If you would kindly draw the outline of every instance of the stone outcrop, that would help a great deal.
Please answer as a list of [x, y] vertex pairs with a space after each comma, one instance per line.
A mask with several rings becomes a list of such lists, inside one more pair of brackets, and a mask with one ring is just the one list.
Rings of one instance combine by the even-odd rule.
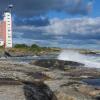
[[[75, 61], [72, 66], [72, 63], [63, 62], [63, 65], [67, 67], [67, 63], [69, 67], [69, 63], [70, 65], [70, 69], [66, 70], [59, 70], [60, 64], [58, 68], [52, 68], [40, 66], [33, 65], [34, 63], [29, 64], [27, 63], [20, 63], [9, 61], [0, 61], [0, 100], [99, 100], [100, 90], [99, 88], [96, 88], [85, 83], [80, 80], [82, 79], [81, 75], [87, 76], [90, 72], [89, 76], [95, 77], [100, 76], [100, 72], [96, 70], [92, 69], [91, 70], [78, 67], [77, 69], [76, 64], [74, 68], [74, 66]], [[53, 63], [50, 62], [52, 67], [52, 64], [55, 65], [55, 62]], [[76, 74], [80, 72], [82, 73], [80, 74]], [[94, 74], [92, 75], [91, 71]], [[59, 64], [63, 61], [59, 62]], [[73, 76], [74, 74], [77, 76]], [[57, 64], [56, 67], [58, 66]], [[53, 67], [55, 67], [54, 65]], [[85, 77], [87, 78], [89, 77]], [[73, 75], [72, 74], [73, 72]]]
[[57, 69], [55, 68], [60, 69], [66, 69], [67, 68], [68, 70], [68, 67], [71, 68], [69, 67], [74, 68], [77, 66], [78, 67], [79, 66], [83, 66], [85, 65], [77, 62], [70, 61], [66, 61], [54, 59], [43, 59], [41, 60], [37, 60], [30, 63], [31, 64], [37, 65], [42, 67], [51, 68]]

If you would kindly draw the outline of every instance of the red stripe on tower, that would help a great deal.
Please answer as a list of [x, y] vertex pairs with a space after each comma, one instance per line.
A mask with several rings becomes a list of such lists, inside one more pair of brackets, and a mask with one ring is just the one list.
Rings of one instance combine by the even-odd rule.
[[4, 44], [4, 48], [6, 48], [6, 21], [3, 21], [3, 34]]

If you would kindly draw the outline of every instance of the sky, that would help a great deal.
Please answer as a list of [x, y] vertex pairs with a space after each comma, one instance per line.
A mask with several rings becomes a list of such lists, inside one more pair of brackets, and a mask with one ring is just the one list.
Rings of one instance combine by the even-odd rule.
[[100, 49], [100, 4], [100, 0], [0, 0], [0, 13], [2, 16], [3, 11], [6, 9], [9, 4], [13, 4], [12, 14], [13, 20], [13, 43], [24, 43], [29, 45], [33, 44], [37, 44], [41, 46], [53, 47], [70, 48], [77, 48], [96, 49]]

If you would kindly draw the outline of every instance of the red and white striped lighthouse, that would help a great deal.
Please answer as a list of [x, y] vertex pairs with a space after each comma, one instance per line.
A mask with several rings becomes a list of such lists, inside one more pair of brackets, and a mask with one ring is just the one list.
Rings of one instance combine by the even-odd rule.
[[4, 13], [3, 16], [3, 20], [0, 21], [0, 46], [3, 46], [3, 44], [5, 48], [12, 48], [12, 19], [11, 10], [13, 6], [14, 5], [9, 5], [7, 9]]
[[12, 48], [12, 21], [11, 12], [7, 11], [5, 12], [4, 13], [3, 26], [4, 27], [3, 29], [4, 31], [3, 30], [4, 38], [4, 47], [7, 48]]

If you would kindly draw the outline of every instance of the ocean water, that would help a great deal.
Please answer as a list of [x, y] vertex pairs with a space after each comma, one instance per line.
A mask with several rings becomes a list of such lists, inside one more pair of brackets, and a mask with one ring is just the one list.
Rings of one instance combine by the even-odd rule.
[[55, 54], [47, 54], [49, 55], [36, 56], [31, 56], [17, 57], [6, 57], [8, 58], [2, 57], [1, 56], [0, 61], [4, 60], [17, 62], [22, 63], [28, 63], [34, 60], [47, 59], [56, 59], [57, 57], [57, 55]]
[[71, 51], [67, 50], [64, 50], [59, 53], [55, 54], [56, 53], [52, 54], [45, 55], [39, 56], [32, 56], [18, 57], [10, 57], [4, 58], [6, 57], [0, 58], [0, 60], [9, 60], [13, 61], [22, 62], [28, 63], [34, 60], [45, 59], [55, 59], [67, 61], [73, 61], [81, 63], [85, 65], [85, 67], [96, 68], [100, 68], [100, 54], [96, 54], [95, 56], [95, 54], [91, 55], [85, 55], [78, 53], [80, 52], [73, 51], [69, 50]]
[[100, 68], [100, 54], [96, 54], [88, 55], [80, 54], [79, 52], [75, 51], [64, 50], [62, 51], [61, 52], [58, 57], [59, 60], [71, 61], [80, 62], [78, 63], [82, 63], [86, 66], [84, 67], [96, 68]]

